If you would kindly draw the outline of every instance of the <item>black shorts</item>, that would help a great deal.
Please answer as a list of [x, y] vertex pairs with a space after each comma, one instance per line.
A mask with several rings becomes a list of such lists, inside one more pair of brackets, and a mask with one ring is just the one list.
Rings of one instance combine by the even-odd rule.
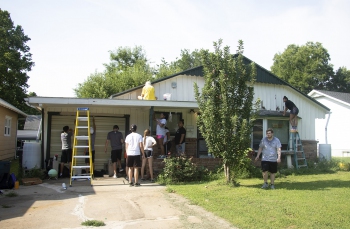
[[139, 155], [131, 155], [133, 156], [128, 156], [127, 161], [127, 167], [141, 167], [141, 156]]
[[149, 150], [145, 150], [144, 153], [145, 153], [145, 157], [148, 158], [153, 157], [153, 151]]
[[120, 162], [122, 154], [122, 149], [118, 149], [116, 150], [112, 150], [111, 153], [111, 157], [112, 163], [117, 162], [118, 159]]
[[61, 159], [61, 163], [67, 163], [72, 161], [72, 149], [64, 149], [66, 150], [62, 150]]
[[263, 161], [261, 163], [261, 168], [263, 172], [266, 172], [267, 171], [271, 173], [277, 173], [277, 162]]
[[[95, 150], [92, 150], [92, 163], [94, 163], [95, 155]], [[85, 163], [89, 163], [89, 158], [85, 158]], [[89, 154], [88, 150], [85, 155], [89, 155]]]
[[290, 115], [291, 114], [297, 115], [299, 113], [299, 109], [297, 107], [292, 107], [294, 108], [290, 111]]

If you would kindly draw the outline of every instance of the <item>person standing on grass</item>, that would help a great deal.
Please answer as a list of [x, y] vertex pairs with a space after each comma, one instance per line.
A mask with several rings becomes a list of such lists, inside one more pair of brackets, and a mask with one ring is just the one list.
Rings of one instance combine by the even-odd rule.
[[113, 127], [113, 131], [109, 132], [107, 136], [107, 139], [105, 145], [105, 154], [107, 151], [108, 142], [110, 142], [111, 148], [112, 148], [111, 153], [111, 159], [113, 164], [114, 174], [113, 178], [117, 178], [117, 165], [118, 163], [119, 171], [120, 172], [124, 171], [121, 165], [122, 145], [124, 142], [123, 136], [121, 132], [119, 132], [119, 128], [118, 125], [114, 125]]
[[[129, 175], [129, 185], [130, 187], [136, 185], [134, 186], [137, 187], [141, 184], [138, 182], [139, 170], [140, 166], [141, 168], [140, 150], [142, 154], [142, 158], [144, 158], [145, 154], [144, 153], [144, 148], [143, 144], [142, 137], [140, 134], [136, 133], [137, 127], [135, 124], [132, 124], [130, 129], [132, 133], [131, 133], [126, 137], [125, 142], [126, 143], [125, 147], [127, 154], [127, 165], [129, 169], [128, 173]], [[135, 184], [132, 182], [132, 178], [134, 175], [134, 178]]]
[[293, 102], [289, 100], [288, 99], [285, 95], [283, 98], [284, 104], [285, 102], [285, 107], [284, 111], [283, 116], [285, 116], [287, 110], [289, 109], [290, 111], [290, 123], [292, 128], [291, 129], [292, 132], [296, 132], [297, 131], [298, 119], [297, 114], [298, 116], [299, 110]]
[[153, 146], [157, 145], [156, 144], [156, 140], [151, 136], [150, 135], [150, 130], [148, 129], [147, 128], [144, 132], [143, 142], [144, 148], [145, 157], [142, 160], [141, 176], [141, 180], [144, 181], [144, 172], [146, 164], [147, 160], [148, 161], [151, 180], [152, 184], [154, 182], [153, 175]]
[[258, 160], [261, 153], [262, 151], [262, 159], [261, 164], [262, 174], [264, 181], [262, 188], [268, 188], [268, 172], [270, 172], [270, 188], [272, 189], [276, 188], [274, 187], [275, 173], [277, 173], [277, 163], [281, 163], [281, 144], [280, 140], [273, 135], [273, 129], [270, 128], [266, 130], [266, 134], [267, 136], [262, 139], [260, 143], [258, 153], [255, 159], [256, 161]]

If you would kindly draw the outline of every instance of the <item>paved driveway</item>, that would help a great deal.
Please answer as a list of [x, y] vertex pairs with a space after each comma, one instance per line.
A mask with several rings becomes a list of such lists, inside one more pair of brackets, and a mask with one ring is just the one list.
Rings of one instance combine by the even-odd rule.
[[22, 186], [15, 191], [19, 196], [13, 197], [0, 196], [0, 228], [8, 229], [12, 228], [16, 229], [27, 228], [92, 228], [80, 226], [82, 221], [95, 219], [103, 221], [107, 225], [99, 228], [111, 228], [115, 229], [122, 228], [141, 228], [145, 229], [152, 228], [211, 228], [209, 229], [218, 228], [222, 229], [233, 228], [230, 224], [195, 205], [191, 205], [186, 199], [176, 194], [166, 192], [165, 187], [154, 183], [143, 182], [140, 187], [129, 187], [124, 178], [97, 178], [92, 188], [89, 181], [77, 181], [73, 183], [73, 187], [68, 187], [67, 191], [62, 189], [62, 183], [70, 184], [68, 179], [52, 180], [46, 180], [42, 185]]

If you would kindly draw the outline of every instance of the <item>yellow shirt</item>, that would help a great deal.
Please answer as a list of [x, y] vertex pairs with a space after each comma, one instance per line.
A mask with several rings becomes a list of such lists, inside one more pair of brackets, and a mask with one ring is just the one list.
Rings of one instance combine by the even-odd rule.
[[155, 91], [153, 86], [144, 86], [142, 90], [143, 99], [146, 100], [156, 100], [155, 95]]

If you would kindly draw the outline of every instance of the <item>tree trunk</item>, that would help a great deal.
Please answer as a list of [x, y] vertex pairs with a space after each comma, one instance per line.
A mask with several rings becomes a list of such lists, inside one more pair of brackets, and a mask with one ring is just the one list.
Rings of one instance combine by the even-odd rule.
[[226, 179], [226, 182], [229, 183], [230, 179], [230, 170], [228, 165], [226, 164], [228, 163], [224, 163], [224, 171]]

